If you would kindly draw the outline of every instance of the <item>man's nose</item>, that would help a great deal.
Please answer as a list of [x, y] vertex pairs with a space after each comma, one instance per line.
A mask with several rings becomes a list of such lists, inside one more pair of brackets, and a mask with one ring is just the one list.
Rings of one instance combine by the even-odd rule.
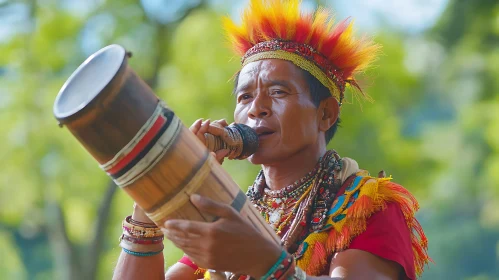
[[270, 97], [269, 97], [265, 95], [266, 94], [258, 93], [252, 102], [250, 109], [248, 112], [248, 117], [251, 119], [263, 118], [268, 117], [271, 115], [271, 102]]

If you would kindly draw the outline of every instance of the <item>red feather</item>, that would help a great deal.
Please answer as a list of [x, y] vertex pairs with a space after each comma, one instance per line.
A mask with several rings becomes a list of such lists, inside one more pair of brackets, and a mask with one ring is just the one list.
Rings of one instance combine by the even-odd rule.
[[294, 40], [295, 41], [299, 43], [306, 43], [306, 41], [310, 33], [311, 26], [309, 22], [311, 21], [311, 16], [309, 15], [305, 17], [300, 19], [299, 19], [296, 26], [296, 30]]

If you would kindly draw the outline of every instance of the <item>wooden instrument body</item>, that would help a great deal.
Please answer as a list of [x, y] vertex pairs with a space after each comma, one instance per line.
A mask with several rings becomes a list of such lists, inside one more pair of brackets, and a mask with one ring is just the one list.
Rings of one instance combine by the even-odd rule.
[[[157, 225], [161, 225], [168, 219], [176, 218], [203, 221], [212, 221], [217, 218], [200, 212], [189, 202], [189, 196], [195, 193], [232, 206], [264, 235], [279, 244], [280, 239], [262, 218], [227, 172], [210, 155], [207, 149], [162, 102], [128, 65], [125, 51], [121, 46], [111, 45], [94, 54], [73, 73], [61, 90], [54, 105], [54, 113], [61, 126], [66, 126], [69, 130], [115, 181], [147, 214]], [[93, 85], [89, 85], [94, 79], [99, 81]]]

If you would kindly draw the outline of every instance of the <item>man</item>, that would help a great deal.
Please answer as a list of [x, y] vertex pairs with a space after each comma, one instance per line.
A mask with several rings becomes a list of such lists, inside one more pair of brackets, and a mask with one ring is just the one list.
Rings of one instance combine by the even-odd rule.
[[[237, 75], [234, 92], [236, 96], [235, 122], [252, 126], [259, 135], [260, 146], [257, 152], [248, 158], [251, 163], [261, 165], [262, 170], [246, 195], [282, 239], [282, 247], [266, 239], [240, 217], [232, 208], [198, 196], [192, 196], [191, 201], [199, 210], [221, 217], [215, 222], [209, 223], [175, 220], [167, 221], [162, 229], [167, 238], [187, 254], [164, 275], [162, 251], [144, 254], [123, 249], [115, 274], [115, 279], [197, 279], [203, 277], [199, 267], [231, 272], [241, 275], [231, 279], [246, 279], [250, 276], [259, 279], [415, 279], [428, 261], [426, 237], [414, 216], [418, 203], [407, 190], [385, 178], [370, 177], [366, 171], [360, 170], [354, 160], [340, 157], [333, 151], [327, 151], [326, 146], [336, 132], [340, 108], [347, 83], [359, 89], [353, 76], [367, 67], [375, 59], [379, 46], [368, 40], [355, 40], [351, 33], [352, 25], [345, 21], [333, 26], [330, 22], [330, 15], [323, 9], [312, 15], [304, 15], [300, 13], [298, 0], [252, 0], [243, 15], [240, 27], [229, 20], [225, 22], [229, 37], [237, 53], [242, 56], [242, 68]], [[190, 129], [204, 142], [204, 133], [219, 131], [213, 128], [227, 126], [225, 121], [214, 122], [197, 120]], [[152, 232], [158, 231], [140, 208], [136, 208], [129, 222]], [[143, 247], [153, 241], [137, 236], [129, 239]], [[220, 163], [228, 151], [219, 151], [216, 156]]]

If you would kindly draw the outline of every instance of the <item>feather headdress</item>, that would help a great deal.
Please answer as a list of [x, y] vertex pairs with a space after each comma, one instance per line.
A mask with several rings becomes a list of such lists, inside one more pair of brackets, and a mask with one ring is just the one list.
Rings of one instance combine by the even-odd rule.
[[300, 13], [301, 0], [250, 0], [249, 5], [242, 14], [242, 21], [240, 25], [235, 24], [230, 18], [224, 18], [224, 26], [233, 49], [241, 57], [243, 66], [251, 62], [264, 59], [276, 58], [290, 61], [301, 68], [309, 72], [331, 91], [332, 96], [341, 103], [343, 98], [346, 84], [350, 84], [360, 90], [354, 78], [356, 74], [366, 69], [377, 57], [380, 47], [369, 38], [365, 37], [357, 40], [353, 35], [353, 23], [347, 19], [335, 24], [333, 16], [328, 10], [320, 8], [313, 13]]

